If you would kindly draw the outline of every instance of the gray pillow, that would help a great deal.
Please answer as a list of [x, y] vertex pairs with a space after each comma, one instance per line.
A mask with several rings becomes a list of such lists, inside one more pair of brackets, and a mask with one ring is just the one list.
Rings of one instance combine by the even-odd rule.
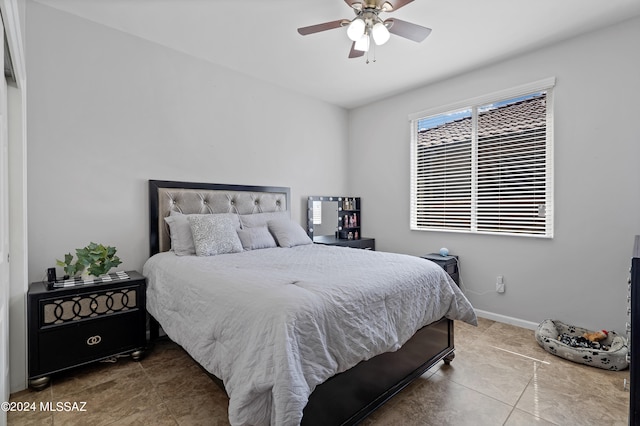
[[177, 256], [191, 255], [195, 255], [196, 253], [190, 226], [186, 215], [172, 211], [170, 216], [163, 218], [169, 227], [170, 238], [171, 242], [171, 248]]
[[281, 247], [292, 247], [300, 245], [312, 244], [312, 241], [301, 226], [292, 220], [288, 219], [279, 219], [275, 220], [270, 220], [268, 223], [269, 230], [273, 235], [277, 243]]
[[272, 212], [249, 214], [245, 214], [239, 215], [239, 219], [241, 223], [242, 228], [253, 227], [262, 227], [267, 226], [268, 221], [273, 220], [279, 219], [283, 219], [290, 220], [289, 213], [285, 211], [278, 212]]
[[228, 215], [218, 214], [209, 214], [207, 215], [189, 215], [187, 218], [190, 224], [194, 242], [195, 250], [197, 256], [208, 256], [229, 253], [235, 253], [243, 251], [242, 245], [232, 220]]
[[237, 232], [243, 247], [246, 250], [252, 250], [277, 247], [277, 245], [273, 237], [266, 226], [261, 227], [247, 228], [239, 230]]

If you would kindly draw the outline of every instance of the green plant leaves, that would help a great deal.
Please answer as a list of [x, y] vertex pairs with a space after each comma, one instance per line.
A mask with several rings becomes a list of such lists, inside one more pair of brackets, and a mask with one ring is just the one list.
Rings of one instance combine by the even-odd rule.
[[73, 261], [73, 255], [70, 253], [64, 255], [64, 261], [56, 259], [56, 265], [62, 267], [66, 275], [73, 276], [83, 271], [85, 266], [76, 262], [75, 264]]
[[114, 267], [118, 266], [122, 263], [118, 256], [115, 255], [116, 251], [116, 247], [106, 246], [92, 242], [85, 247], [76, 250], [77, 261], [73, 263], [73, 256], [69, 253], [65, 255], [65, 261], [56, 260], [57, 265], [63, 267], [66, 274], [73, 276], [81, 272], [86, 268], [88, 273], [94, 276], [98, 276], [106, 274]]

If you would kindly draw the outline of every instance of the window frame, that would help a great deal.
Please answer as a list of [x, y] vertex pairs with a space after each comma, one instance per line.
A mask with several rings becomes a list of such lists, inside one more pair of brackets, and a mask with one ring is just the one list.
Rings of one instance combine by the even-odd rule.
[[[552, 239], [554, 234], [554, 193], [553, 158], [554, 132], [553, 128], [554, 116], [554, 91], [556, 80], [554, 76], [545, 79], [442, 106], [420, 111], [409, 115], [410, 137], [410, 230], [425, 231], [515, 236]], [[478, 138], [477, 131], [479, 107], [542, 91], [546, 92], [546, 132], [545, 155], [545, 233], [535, 234], [520, 232], [494, 231], [477, 230], [477, 204], [478, 186], [477, 182], [478, 152]], [[455, 112], [469, 108], [472, 112], [471, 171], [471, 200], [470, 225], [468, 229], [455, 229], [439, 227], [418, 226], [418, 146], [417, 142], [418, 134], [418, 122], [422, 119]]]

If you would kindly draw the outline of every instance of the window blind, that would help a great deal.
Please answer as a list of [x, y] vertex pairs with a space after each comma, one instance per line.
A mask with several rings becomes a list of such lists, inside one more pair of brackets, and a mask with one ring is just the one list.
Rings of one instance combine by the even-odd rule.
[[471, 221], [471, 140], [470, 135], [464, 140], [437, 145], [429, 145], [419, 144], [417, 148], [416, 195], [417, 193], [416, 206], [417, 210], [416, 225], [423, 227], [431, 227], [461, 229], [469, 228]]
[[461, 110], [412, 119], [411, 174], [411, 229], [451, 231], [553, 237], [552, 156], [552, 113], [550, 105], [551, 87], [546, 89], [492, 102], [475, 105]]

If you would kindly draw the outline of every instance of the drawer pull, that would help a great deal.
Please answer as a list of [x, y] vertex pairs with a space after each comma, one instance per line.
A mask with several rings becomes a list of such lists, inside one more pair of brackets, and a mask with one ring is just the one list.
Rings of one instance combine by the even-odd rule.
[[91, 346], [99, 344], [101, 341], [101, 336], [99, 335], [95, 335], [97, 336], [92, 336], [88, 338], [86, 342], [87, 344], [87, 345]]

